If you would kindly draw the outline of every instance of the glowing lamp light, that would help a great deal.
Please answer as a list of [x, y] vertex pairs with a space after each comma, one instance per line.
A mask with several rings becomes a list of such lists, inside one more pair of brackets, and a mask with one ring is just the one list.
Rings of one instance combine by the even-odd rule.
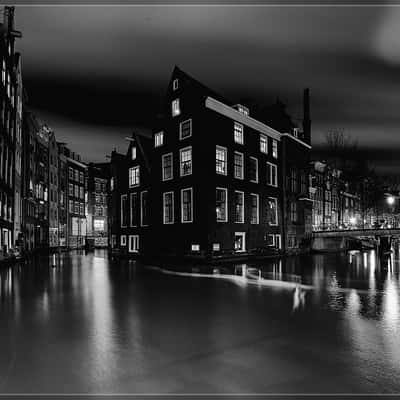
[[355, 225], [356, 223], [356, 218], [354, 217], [350, 217], [349, 221], [351, 225]]
[[395, 199], [394, 196], [391, 196], [387, 197], [387, 202], [389, 205], [393, 205], [395, 203]]

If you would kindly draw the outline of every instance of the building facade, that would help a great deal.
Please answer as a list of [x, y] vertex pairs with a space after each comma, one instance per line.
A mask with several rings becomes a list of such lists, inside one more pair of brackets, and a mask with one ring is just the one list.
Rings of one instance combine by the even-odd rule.
[[68, 172], [67, 179], [67, 185], [68, 189], [67, 194], [67, 200], [66, 204], [68, 204], [67, 220], [68, 248], [74, 249], [84, 247], [86, 243], [86, 236], [87, 226], [86, 217], [87, 195], [86, 189], [87, 171], [87, 165], [81, 161], [81, 157], [77, 154], [69, 149], [64, 143], [59, 143], [59, 152], [64, 155], [66, 159], [66, 168]]
[[[21, 88], [17, 85], [22, 85], [19, 57], [14, 48], [16, 38], [22, 35], [14, 29], [14, 7], [3, 7], [3, 21], [1, 25], [0, 43], [1, 71], [0, 106], [0, 253], [0, 259], [4, 257], [14, 245], [20, 232], [21, 215], [20, 210], [20, 192], [15, 185], [15, 179], [20, 180], [21, 149], [20, 130]], [[16, 230], [14, 232], [15, 209], [17, 221]], [[16, 147], [17, 149], [17, 166], [15, 159]]]
[[[168, 86], [162, 117], [158, 120], [151, 143], [140, 135], [133, 135], [126, 157], [114, 152], [111, 158], [111, 197], [110, 212], [117, 207], [111, 219], [111, 240], [113, 247], [124, 253], [178, 257], [213, 258], [236, 256], [279, 254], [287, 248], [291, 236], [299, 237], [299, 241], [291, 242], [291, 248], [298, 249], [305, 245], [302, 240], [311, 233], [311, 204], [306, 186], [308, 179], [310, 144], [310, 133], [292, 129], [280, 132], [264, 122], [262, 118], [251, 117], [251, 111], [246, 106], [231, 103], [179, 69], [175, 68]], [[284, 189], [290, 167], [299, 173], [299, 189], [294, 190], [291, 197], [284, 197]], [[289, 202], [295, 204], [295, 210], [287, 211]], [[289, 222], [288, 215], [297, 215]]]
[[59, 173], [58, 169], [59, 165], [58, 152], [58, 146], [54, 132], [50, 131], [49, 134], [49, 144], [48, 149], [49, 153], [48, 162], [49, 186], [49, 196], [48, 200], [49, 210], [49, 248], [54, 250], [58, 248], [59, 244], [59, 203], [60, 197], [58, 181], [59, 181]]
[[98, 164], [90, 163], [88, 169], [88, 185], [87, 189], [88, 194], [87, 209], [87, 238], [91, 247], [108, 247], [108, 212], [107, 214], [108, 194], [109, 164]]

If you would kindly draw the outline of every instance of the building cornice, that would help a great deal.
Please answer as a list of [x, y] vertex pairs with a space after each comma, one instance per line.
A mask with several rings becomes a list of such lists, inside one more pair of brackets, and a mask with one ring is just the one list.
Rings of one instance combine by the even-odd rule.
[[83, 168], [87, 168], [89, 167], [85, 164], [69, 157], [66, 157], [67, 160], [78, 165], [79, 166]]
[[210, 109], [226, 117], [243, 124], [253, 129], [274, 139], [280, 141], [281, 139], [281, 133], [259, 121], [238, 111], [231, 107], [211, 97], [207, 97], [205, 103], [206, 108]]
[[281, 136], [289, 137], [293, 140], [306, 147], [309, 149], [313, 148], [311, 147], [313, 146], [309, 145], [301, 140], [288, 133], [284, 133], [280, 135], [283, 135]]

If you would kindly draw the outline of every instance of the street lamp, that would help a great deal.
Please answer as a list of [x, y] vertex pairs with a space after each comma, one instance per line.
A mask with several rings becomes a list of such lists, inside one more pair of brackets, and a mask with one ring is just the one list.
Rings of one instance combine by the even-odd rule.
[[394, 205], [395, 201], [395, 197], [391, 195], [389, 196], [388, 196], [386, 200], [388, 204], [388, 205], [392, 206], [390, 205]]
[[356, 217], [353, 216], [352, 218], [351, 216], [349, 220], [350, 224], [354, 226], [356, 223]]

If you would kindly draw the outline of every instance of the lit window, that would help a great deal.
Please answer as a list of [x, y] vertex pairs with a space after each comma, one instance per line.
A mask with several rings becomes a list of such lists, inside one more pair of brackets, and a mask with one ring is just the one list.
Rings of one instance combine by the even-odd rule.
[[181, 192], [181, 221], [182, 223], [193, 222], [193, 195], [192, 188], [187, 188], [189, 189], [182, 189]]
[[278, 212], [277, 199], [275, 198], [269, 197], [267, 200], [267, 208], [266, 212], [267, 218], [267, 223], [270, 225], [274, 226], [278, 225]]
[[180, 108], [180, 104], [179, 99], [176, 99], [172, 101], [172, 106], [171, 104], [172, 110], [172, 116], [174, 117], [180, 115], [181, 111]]
[[192, 244], [191, 247], [191, 251], [194, 252], [199, 252], [200, 250], [200, 245], [198, 244]]
[[254, 183], [258, 183], [258, 159], [253, 157], [250, 157], [250, 181]]
[[180, 123], [180, 138], [181, 140], [191, 136], [192, 134], [192, 120], [190, 119]]
[[128, 250], [129, 252], [138, 253], [139, 251], [139, 235], [129, 235], [129, 245]]
[[273, 139], [272, 142], [272, 155], [274, 158], [278, 158], [278, 144], [277, 140]]
[[295, 201], [290, 203], [290, 218], [291, 222], [297, 222], [297, 203]]
[[251, 218], [250, 223], [253, 224], [259, 224], [259, 198], [258, 194], [252, 194], [250, 195], [251, 203]]
[[137, 154], [137, 150], [136, 146], [133, 146], [131, 149], [131, 159], [134, 160], [136, 159]]
[[216, 146], [216, 173], [218, 174], [227, 175], [227, 149], [223, 147], [219, 146]]
[[170, 224], [174, 223], [174, 193], [172, 192], [168, 192], [163, 194], [163, 220], [164, 224]]
[[110, 182], [110, 190], [113, 191], [114, 189], [114, 177], [111, 177]]
[[164, 132], [161, 131], [161, 132], [156, 133], [154, 136], [154, 145], [155, 147], [159, 147], [163, 145]]
[[170, 153], [162, 156], [162, 180], [165, 181], [169, 180], [173, 178], [173, 157], [172, 153]]
[[268, 163], [267, 161], [267, 184], [272, 186], [277, 187], [277, 166], [274, 164]]
[[243, 127], [243, 125], [236, 122], [234, 124], [234, 141], [239, 144], [243, 144], [244, 140]]
[[220, 243], [213, 243], [213, 251], [220, 251]]
[[243, 154], [239, 152], [235, 152], [234, 155], [234, 174], [235, 178], [240, 179], [244, 179], [244, 158]]
[[244, 193], [239, 191], [235, 191], [234, 203], [235, 211], [234, 222], [237, 223], [244, 223]]
[[268, 152], [268, 143], [267, 136], [261, 135], [260, 135], [260, 151], [263, 153], [267, 154]]
[[177, 90], [179, 85], [178, 79], [174, 79], [173, 82], [173, 90]]
[[180, 176], [192, 175], [192, 150], [191, 146], [186, 148], [180, 150]]
[[138, 186], [140, 183], [140, 167], [138, 166], [133, 167], [129, 168], [129, 187], [131, 187]]
[[216, 218], [217, 222], [227, 222], [228, 218], [227, 213], [227, 189], [223, 188], [216, 188]]

